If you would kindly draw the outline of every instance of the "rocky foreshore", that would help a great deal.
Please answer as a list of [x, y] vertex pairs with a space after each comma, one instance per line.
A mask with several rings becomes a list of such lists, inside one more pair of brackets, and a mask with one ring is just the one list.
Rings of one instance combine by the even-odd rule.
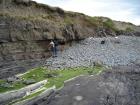
[[98, 63], [109, 66], [126, 65], [130, 65], [133, 63], [140, 63], [140, 37], [128, 36], [122, 36], [124, 35], [116, 37], [111, 37], [95, 38], [91, 37], [79, 42], [80, 43], [74, 43], [71, 47], [67, 49], [63, 52], [59, 54], [58, 53], [58, 57], [46, 59], [46, 66], [51, 69], [58, 69], [70, 67], [85, 66], [92, 66]]

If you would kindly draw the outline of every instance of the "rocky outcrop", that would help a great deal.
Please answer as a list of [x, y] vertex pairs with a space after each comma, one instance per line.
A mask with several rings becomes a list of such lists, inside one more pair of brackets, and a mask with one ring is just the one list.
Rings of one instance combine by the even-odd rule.
[[108, 70], [107, 70], [99, 75], [95, 76], [85, 76], [77, 78], [74, 80], [70, 81], [67, 83], [65, 83], [64, 88], [56, 92], [56, 93], [49, 102], [49, 104], [47, 100], [39, 103], [41, 105], [94, 105], [92, 104], [99, 105], [139, 105], [140, 103], [140, 83], [139, 85], [140, 79], [140, 70], [138, 66], [133, 65], [129, 66], [121, 66], [113, 67], [112, 69]]

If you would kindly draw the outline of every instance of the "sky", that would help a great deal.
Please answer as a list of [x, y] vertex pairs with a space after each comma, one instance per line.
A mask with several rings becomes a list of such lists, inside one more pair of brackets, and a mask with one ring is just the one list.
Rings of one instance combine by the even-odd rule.
[[48, 5], [56, 7], [59, 7], [65, 10], [70, 11], [78, 12], [83, 13], [90, 16], [101, 16], [108, 17], [114, 20], [121, 21], [130, 22], [136, 25], [140, 25], [140, 0], [33, 0], [41, 3], [48, 4]]

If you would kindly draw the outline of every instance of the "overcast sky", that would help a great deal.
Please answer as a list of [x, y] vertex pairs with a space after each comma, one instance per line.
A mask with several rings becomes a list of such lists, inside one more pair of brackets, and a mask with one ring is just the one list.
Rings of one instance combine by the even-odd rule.
[[79, 12], [86, 14], [90, 16], [101, 16], [108, 17], [114, 20], [124, 21], [134, 23], [132, 24], [140, 25], [140, 0], [33, 0], [39, 2], [39, 3], [43, 3], [47, 4], [51, 6], [56, 6], [64, 9], [65, 10]]

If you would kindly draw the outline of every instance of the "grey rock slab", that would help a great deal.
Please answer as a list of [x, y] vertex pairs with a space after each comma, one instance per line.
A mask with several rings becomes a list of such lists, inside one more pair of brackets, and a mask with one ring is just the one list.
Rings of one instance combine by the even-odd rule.
[[44, 80], [44, 81], [39, 82], [28, 86], [18, 90], [8, 92], [4, 93], [1, 93], [0, 96], [0, 104], [2, 104], [2, 105], [12, 101], [13, 100], [20, 98], [21, 98], [27, 94], [25, 93], [30, 93], [34, 91], [44, 85], [47, 81], [48, 80]]
[[39, 105], [44, 102], [44, 101], [48, 103], [52, 97], [53, 95], [54, 97], [55, 89], [54, 87], [53, 87], [49, 89], [44, 91], [44, 92], [37, 96], [31, 99], [23, 101], [24, 102], [20, 102], [14, 105]]
[[[99, 75], [93, 76], [81, 76], [77, 78], [65, 83], [64, 88], [60, 89], [62, 90], [57, 91], [56, 95], [52, 99], [49, 103], [45, 102], [39, 104], [41, 105], [139, 105], [139, 100], [140, 92], [139, 85], [138, 85], [140, 80], [139, 79], [135, 80], [132, 80], [136, 78], [136, 77], [139, 78], [140, 71], [140, 67], [137, 73], [134, 72], [138, 67], [134, 65], [128, 66], [118, 66], [111, 68], [108, 70], [104, 72]], [[76, 84], [81, 84], [77, 86], [76, 85]]]
[[24, 83], [25, 84], [27, 85], [32, 84], [36, 82], [34, 79], [27, 79], [29, 80], [25, 80]]

